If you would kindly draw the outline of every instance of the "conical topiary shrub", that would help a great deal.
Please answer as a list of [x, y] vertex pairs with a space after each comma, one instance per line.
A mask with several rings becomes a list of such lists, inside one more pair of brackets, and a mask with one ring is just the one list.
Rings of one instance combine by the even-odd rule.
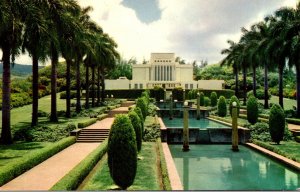
[[275, 143], [280, 144], [280, 141], [284, 140], [283, 139], [285, 128], [285, 116], [284, 111], [279, 104], [274, 104], [271, 109], [270, 111], [269, 120], [269, 128], [270, 134], [272, 139]]
[[107, 150], [108, 158], [108, 163], [110, 174], [113, 180], [120, 188], [124, 190], [133, 184], [135, 178], [137, 167], [137, 151], [136, 138], [133, 126], [132, 126], [128, 115], [122, 115], [124, 114], [116, 116], [111, 128], [108, 141], [108, 152]]
[[141, 150], [142, 142], [142, 130], [141, 123], [142, 123], [139, 117], [136, 112], [132, 111], [131, 110], [128, 114], [129, 117], [131, 121], [131, 123], [135, 131], [136, 137], [137, 146], [137, 150], [139, 151]]
[[211, 106], [214, 107], [216, 106], [218, 101], [217, 97], [217, 93], [213, 91], [213, 93], [212, 91], [210, 96], [211, 102]]
[[136, 103], [136, 107], [139, 107], [140, 108], [143, 115], [143, 119], [145, 119], [147, 115], [148, 111], [146, 110], [148, 110], [147, 106], [147, 102], [145, 97], [142, 97], [138, 98]]
[[200, 92], [200, 106], [204, 106], [204, 97], [205, 97], [203, 92]]
[[258, 118], [258, 105], [257, 100], [254, 96], [250, 96], [247, 101], [247, 119], [249, 123], [254, 124], [257, 122]]
[[218, 102], [218, 115], [221, 117], [225, 117], [227, 113], [227, 109], [226, 100], [224, 96], [220, 96]]
[[144, 135], [144, 123], [145, 119], [144, 119], [140, 108], [139, 107], [135, 107], [133, 110], [135, 113], [136, 111], [136, 113], [139, 117], [141, 121], [142, 131], [142, 135]]

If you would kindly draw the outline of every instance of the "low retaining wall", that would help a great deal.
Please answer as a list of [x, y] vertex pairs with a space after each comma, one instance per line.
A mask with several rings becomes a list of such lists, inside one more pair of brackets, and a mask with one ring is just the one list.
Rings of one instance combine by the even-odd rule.
[[[193, 128], [189, 128], [189, 142], [191, 143], [200, 144], [206, 143], [204, 144], [215, 143], [231, 143], [232, 141], [232, 129], [230, 128], [211, 128], [205, 129]], [[165, 129], [162, 129], [161, 132], [162, 138], [161, 138], [163, 142], [174, 143], [183, 143], [183, 129], [175, 128], [169, 128]], [[239, 142], [241, 143], [245, 143], [249, 142], [250, 136], [250, 130], [248, 129], [239, 128], [238, 130], [239, 138]]]

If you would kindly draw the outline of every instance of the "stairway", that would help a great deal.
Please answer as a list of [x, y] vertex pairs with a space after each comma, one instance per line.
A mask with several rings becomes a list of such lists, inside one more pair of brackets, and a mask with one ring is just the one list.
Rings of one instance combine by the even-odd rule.
[[77, 139], [77, 142], [84, 142], [88, 143], [95, 142], [101, 142], [105, 140], [109, 135], [109, 129], [91, 129], [86, 128], [82, 129]]

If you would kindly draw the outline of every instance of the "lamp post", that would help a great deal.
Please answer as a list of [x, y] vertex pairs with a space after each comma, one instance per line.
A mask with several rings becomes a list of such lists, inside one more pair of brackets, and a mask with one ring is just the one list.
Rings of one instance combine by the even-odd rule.
[[197, 96], [197, 118], [196, 116], [197, 120], [200, 120], [200, 95], [198, 91]]
[[164, 89], [164, 108], [166, 108], [166, 89]]
[[172, 120], [173, 118], [173, 96], [171, 92], [170, 97], [170, 115], [169, 119]]
[[184, 102], [184, 107], [183, 107], [184, 109], [183, 114], [184, 112], [183, 116], [184, 120], [183, 118], [183, 146], [182, 150], [185, 151], [189, 151], [189, 137], [188, 122], [188, 111], [189, 105], [188, 107], [188, 102]]
[[185, 102], [185, 89], [183, 89], [183, 102]]
[[239, 151], [238, 146], [238, 136], [237, 119], [237, 104], [238, 103], [234, 102], [232, 104], [232, 150], [235, 151]]

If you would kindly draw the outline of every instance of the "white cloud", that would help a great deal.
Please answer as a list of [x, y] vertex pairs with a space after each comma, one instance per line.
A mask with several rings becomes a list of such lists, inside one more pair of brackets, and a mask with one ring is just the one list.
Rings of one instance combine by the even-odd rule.
[[[128, 59], [132, 57], [136, 57], [140, 63], [144, 57], [148, 61], [151, 52], [174, 52], [179, 56], [189, 61], [207, 59], [209, 63], [214, 63], [219, 61], [224, 57], [219, 53], [222, 49], [227, 48], [227, 39], [238, 40], [240, 35], [240, 28], [249, 26], [255, 22], [259, 21], [272, 12], [282, 6], [295, 6], [297, 0], [211, 0], [171, 0], [158, 0], [159, 6], [162, 12], [159, 20], [146, 24], [139, 20], [134, 10], [122, 5], [122, 0], [77, 0], [82, 7], [92, 6], [93, 10], [90, 15], [118, 44], [118, 50], [122, 56]], [[31, 60], [26, 56], [17, 59], [17, 62], [26, 63]]]

